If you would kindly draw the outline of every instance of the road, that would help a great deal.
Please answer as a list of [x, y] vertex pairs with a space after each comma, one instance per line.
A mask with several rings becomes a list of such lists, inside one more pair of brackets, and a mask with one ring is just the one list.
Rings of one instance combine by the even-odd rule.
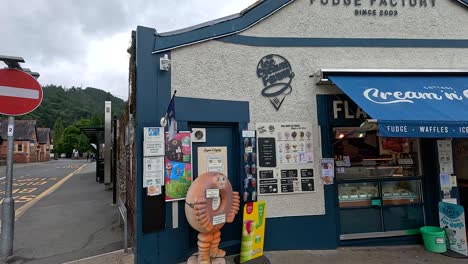
[[[21, 163], [14, 164], [13, 175], [13, 188], [12, 192], [15, 203], [15, 210], [18, 214], [18, 209], [34, 199], [46, 191], [68, 175], [76, 170], [88, 162], [81, 160], [75, 160], [66, 159], [62, 160], [53, 160], [48, 162], [34, 163], [29, 163], [25, 164]], [[0, 203], [2, 202], [5, 194], [5, 186], [6, 166], [0, 166]]]
[[[119, 214], [116, 206], [112, 204], [112, 192], [105, 189], [104, 185], [96, 182], [96, 163], [92, 163], [81, 160], [54, 160], [46, 163], [15, 164], [13, 194], [15, 198], [15, 224], [13, 256], [5, 261], [6, 264], [58, 264], [123, 249], [123, 231], [119, 222]], [[0, 168], [0, 183], [4, 184], [5, 168], [4, 166]]]

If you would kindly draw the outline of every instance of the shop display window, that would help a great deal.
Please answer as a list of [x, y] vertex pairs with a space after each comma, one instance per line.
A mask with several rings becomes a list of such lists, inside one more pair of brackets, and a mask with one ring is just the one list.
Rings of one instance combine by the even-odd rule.
[[413, 181], [398, 181], [382, 182], [382, 195], [383, 205], [396, 205], [417, 204], [421, 203], [421, 183], [418, 179]]
[[352, 132], [341, 132], [344, 131], [353, 131], [352, 129], [336, 128], [334, 130], [335, 139], [334, 148], [336, 171], [336, 178], [346, 180], [376, 178], [412, 177], [421, 175], [419, 145], [419, 139], [401, 138], [387, 138], [379, 137], [376, 131], [362, 133]]
[[339, 201], [340, 207], [366, 207], [371, 206], [372, 197], [373, 198], [379, 197], [379, 190], [378, 183], [369, 183], [366, 182], [362, 183], [349, 183], [339, 184], [338, 187]]

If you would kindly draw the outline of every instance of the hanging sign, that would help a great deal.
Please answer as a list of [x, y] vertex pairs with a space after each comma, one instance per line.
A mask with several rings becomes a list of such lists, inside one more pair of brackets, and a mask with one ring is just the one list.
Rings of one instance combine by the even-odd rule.
[[192, 175], [192, 155], [191, 132], [180, 132], [175, 135], [173, 139], [168, 140], [168, 133], [166, 133], [165, 169], [164, 177], [166, 201], [180, 200], [184, 199], [193, 180]]
[[263, 256], [265, 226], [266, 206], [265, 201], [258, 201], [245, 204], [244, 208], [243, 221], [242, 236], [241, 241], [240, 264], [256, 258]]
[[312, 133], [312, 124], [303, 122], [289, 122], [285, 123], [257, 123], [256, 127], [258, 140], [258, 172], [259, 176], [258, 189], [258, 195], [277, 194], [288, 194], [315, 191], [314, 180], [314, 163]]
[[458, 253], [463, 255], [468, 256], [467, 245], [467, 240], [465, 218], [464, 210], [463, 206], [458, 205], [449, 203], [439, 202], [439, 219], [441, 228], [445, 228], [450, 249]]

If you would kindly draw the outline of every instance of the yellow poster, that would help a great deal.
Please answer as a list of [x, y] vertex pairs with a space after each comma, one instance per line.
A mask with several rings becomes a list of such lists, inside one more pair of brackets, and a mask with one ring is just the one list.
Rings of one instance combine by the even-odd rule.
[[242, 237], [240, 257], [240, 263], [243, 263], [258, 257], [263, 256], [265, 225], [266, 206], [265, 201], [259, 201], [255, 202], [247, 203], [244, 207]]

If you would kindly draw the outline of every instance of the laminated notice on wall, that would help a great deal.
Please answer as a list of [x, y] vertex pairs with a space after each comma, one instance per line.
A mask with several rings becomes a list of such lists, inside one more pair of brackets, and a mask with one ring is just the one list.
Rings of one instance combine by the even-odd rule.
[[450, 175], [454, 173], [453, 164], [452, 144], [451, 140], [437, 140], [439, 163], [440, 173], [443, 174], [448, 174]]
[[143, 170], [144, 178], [143, 187], [147, 187], [153, 185], [164, 185], [164, 157], [162, 156], [160, 157], [145, 157], [144, 160], [144, 165]]
[[198, 147], [198, 175], [201, 175], [207, 172], [219, 172], [227, 176], [229, 175], [227, 170], [228, 166], [227, 155], [227, 147]]
[[257, 123], [256, 126], [257, 135], [258, 167], [259, 180], [258, 185], [258, 195], [287, 194], [309, 192], [315, 191], [314, 176], [314, 163], [312, 129], [312, 124], [304, 122], [287, 122], [283, 123]]

